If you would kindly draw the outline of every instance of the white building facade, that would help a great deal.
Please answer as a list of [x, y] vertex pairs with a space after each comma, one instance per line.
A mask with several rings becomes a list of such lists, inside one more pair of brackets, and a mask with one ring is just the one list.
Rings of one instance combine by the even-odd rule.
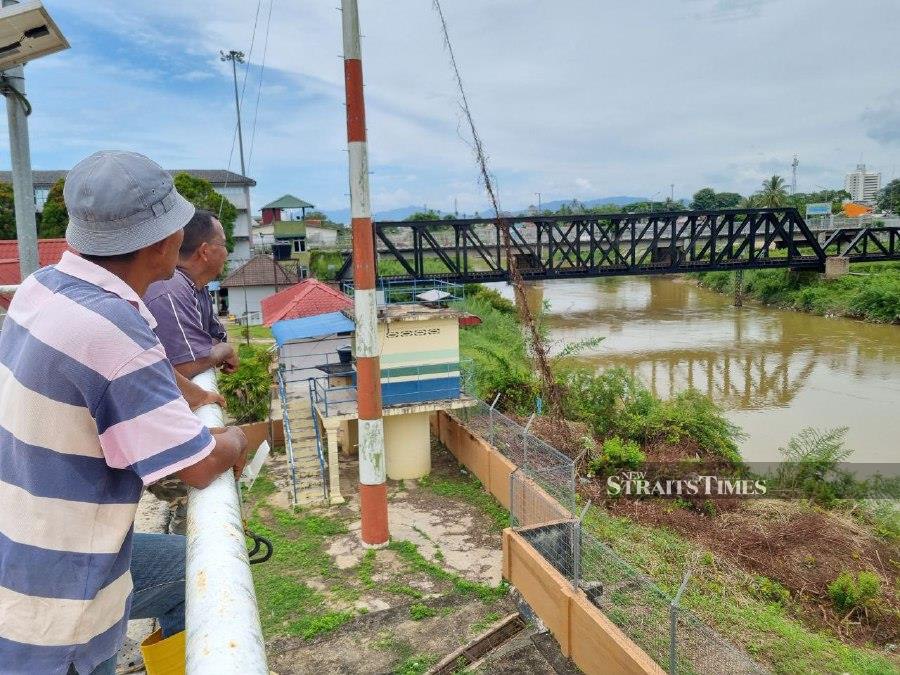
[[850, 195], [851, 201], [873, 204], [876, 200], [877, 194], [881, 187], [881, 173], [867, 171], [865, 164], [858, 164], [855, 171], [847, 174], [845, 178], [845, 189]]
[[[251, 244], [250, 189], [257, 184], [254, 180], [231, 171], [210, 169], [168, 169], [169, 174], [186, 173], [190, 176], [208, 181], [215, 189], [232, 203], [237, 210], [233, 231], [234, 243], [234, 250], [228, 257], [239, 264], [248, 260], [251, 256]], [[41, 213], [51, 188], [58, 180], [66, 177], [68, 170], [34, 170], [33, 175], [34, 193], [36, 212]], [[12, 183], [11, 171], [0, 171], [0, 182]]]

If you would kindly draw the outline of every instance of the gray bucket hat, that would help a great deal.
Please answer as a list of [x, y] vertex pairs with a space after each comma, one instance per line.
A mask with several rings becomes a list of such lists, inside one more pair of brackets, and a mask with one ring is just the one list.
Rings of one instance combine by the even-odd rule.
[[109, 256], [131, 253], [158, 242], [184, 227], [194, 214], [196, 208], [175, 190], [171, 176], [157, 164], [143, 155], [130, 152], [102, 151], [93, 154], [80, 162], [67, 174], [64, 190], [64, 200], [70, 217], [66, 232], [66, 241], [74, 250], [88, 255]]

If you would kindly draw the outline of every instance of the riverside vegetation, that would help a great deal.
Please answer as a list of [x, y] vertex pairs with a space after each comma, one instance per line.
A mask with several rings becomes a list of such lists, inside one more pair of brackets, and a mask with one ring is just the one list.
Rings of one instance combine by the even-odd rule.
[[[839, 469], [850, 451], [843, 447], [843, 430], [802, 430], [781, 450], [787, 462], [776, 480], [799, 490], [802, 498], [789, 500], [610, 500], [591, 475], [612, 469], [641, 467], [646, 461], [719, 461], [724, 466], [741, 467], [740, 432], [712, 401], [692, 389], [662, 401], [621, 368], [596, 373], [575, 360], [579, 345], [556, 346], [553, 370], [564, 391], [565, 425], [575, 430], [578, 441], [567, 448], [549, 421], [536, 420], [531, 428], [572, 457], [582, 456], [580, 498], [594, 500], [586, 523], [621, 556], [655, 579], [663, 589], [674, 592], [687, 565], [695, 574], [683, 601], [726, 636], [778, 673], [814, 672], [890, 673], [900, 670], [895, 650], [900, 638], [900, 524], [896, 500], [863, 500], [859, 483]], [[523, 417], [533, 413], [540, 386], [530, 364], [529, 350], [512, 304], [494, 291], [477, 285], [466, 287], [465, 308], [482, 319], [482, 325], [461, 332], [460, 352], [474, 364], [468, 377], [476, 394], [486, 401], [501, 393], [499, 406], [510, 415]]]
[[[744, 272], [743, 294], [765, 304], [830, 316], [841, 316], [881, 323], [900, 323], [900, 262], [886, 262], [855, 265], [851, 268], [851, 273], [837, 279], [828, 280], [816, 272], [793, 272], [787, 269], [769, 270], [751, 270]], [[718, 292], [733, 293], [735, 288], [735, 274], [731, 272], [707, 272], [697, 274], [700, 285]]]

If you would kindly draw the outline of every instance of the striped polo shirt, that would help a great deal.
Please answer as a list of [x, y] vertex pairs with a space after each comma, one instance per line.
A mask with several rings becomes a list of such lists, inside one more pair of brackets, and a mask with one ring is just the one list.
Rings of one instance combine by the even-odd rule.
[[0, 332], [0, 673], [65, 674], [70, 664], [85, 675], [117, 651], [123, 640], [133, 587], [129, 570], [134, 517], [143, 486], [197, 463], [211, 452], [216, 442], [180, 396], [173, 370], [153, 329], [155, 321], [135, 292], [121, 278], [67, 251], [58, 265], [41, 269], [23, 282], [13, 300]]

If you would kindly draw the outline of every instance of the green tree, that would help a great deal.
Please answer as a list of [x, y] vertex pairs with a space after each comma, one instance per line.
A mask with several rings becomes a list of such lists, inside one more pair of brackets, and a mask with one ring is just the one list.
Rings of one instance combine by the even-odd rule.
[[773, 175], [772, 177], [763, 181], [761, 189], [756, 195], [759, 206], [769, 208], [776, 208], [786, 206], [789, 201], [789, 197], [784, 179], [778, 175]]
[[8, 240], [17, 238], [16, 233], [15, 212], [13, 190], [11, 185], [7, 183], [0, 183], [0, 239]]
[[900, 213], [900, 179], [894, 179], [888, 183], [885, 187], [880, 190], [877, 197], [877, 204], [879, 208], [885, 211], [890, 211], [894, 213]]
[[236, 207], [213, 188], [212, 184], [205, 180], [191, 176], [185, 173], [179, 173], [174, 178], [174, 184], [179, 193], [198, 208], [204, 209], [216, 214], [223, 226], [226, 236], [226, 243], [228, 251], [233, 251], [233, 231], [237, 213]]
[[68, 215], [63, 194], [65, 179], [60, 178], [51, 188], [43, 208], [38, 229], [39, 238], [61, 238], [65, 236], [65, 232], [68, 222]]
[[406, 221], [432, 221], [443, 220], [444, 218], [440, 213], [430, 209], [427, 210], [416, 212], [404, 219]]
[[692, 210], [711, 210], [719, 207], [718, 206], [715, 189], [708, 187], [704, 187], [696, 192], [693, 196], [690, 206]]
[[718, 192], [715, 198], [717, 208], [723, 209], [724, 208], [735, 208], [739, 206], [743, 198], [739, 193], [731, 192]]

